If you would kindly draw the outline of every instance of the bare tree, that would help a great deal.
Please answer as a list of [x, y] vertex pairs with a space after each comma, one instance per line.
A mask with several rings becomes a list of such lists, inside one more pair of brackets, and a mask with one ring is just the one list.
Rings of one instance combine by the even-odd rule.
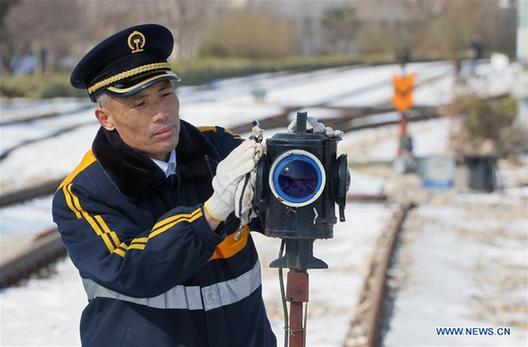
[[2, 31], [0, 44], [2, 48], [2, 66], [9, 68], [12, 58], [30, 55], [37, 57], [36, 72], [48, 73], [57, 70], [61, 57], [80, 57], [91, 47], [105, 37], [116, 31], [132, 25], [151, 22], [165, 25], [173, 31], [175, 38], [175, 56], [180, 59], [188, 59], [195, 55], [199, 47], [203, 24], [209, 14], [223, 4], [216, 2], [185, 0], [104, 0], [20, 0], [12, 5], [9, 12], [6, 0], [0, 0], [0, 28], [5, 21], [5, 30]]
[[11, 60], [13, 55], [14, 47], [14, 43], [9, 37], [7, 30], [7, 26], [6, 22], [8, 14], [12, 7], [16, 4], [18, 0], [5, 0], [0, 2], [0, 72], [5, 73], [11, 73]]
[[56, 70], [60, 57], [70, 52], [70, 43], [76, 40], [75, 33], [81, 14], [76, 1], [56, 0], [26, 1], [22, 1], [12, 8], [6, 21], [6, 31], [13, 49], [13, 57], [20, 57], [31, 53], [38, 58], [37, 72], [50, 72]]
[[[223, 3], [204, 1], [188, 0], [118, 0], [116, 1], [91, 1], [93, 18], [89, 21], [92, 25], [93, 31], [97, 31], [96, 37], [100, 38], [125, 27], [141, 23], [158, 23], [166, 26], [172, 31], [175, 38], [174, 56], [178, 59], [187, 59], [193, 57], [198, 50], [201, 31], [204, 21]], [[103, 19], [103, 26], [97, 24]]]
[[330, 8], [326, 10], [322, 18], [323, 35], [326, 39], [327, 48], [328, 46], [332, 53], [350, 53], [353, 47], [354, 41], [359, 23], [356, 12], [356, 10], [348, 5], [342, 5], [342, 6]]

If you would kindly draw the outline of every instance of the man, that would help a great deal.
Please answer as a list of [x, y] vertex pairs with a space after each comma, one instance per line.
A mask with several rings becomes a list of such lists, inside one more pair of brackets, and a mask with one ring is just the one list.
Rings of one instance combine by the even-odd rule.
[[80, 333], [83, 346], [242, 346], [276, 346], [276, 341], [266, 314], [261, 293], [260, 268], [256, 251], [247, 225], [243, 226], [233, 212], [241, 179], [253, 170], [262, 150], [261, 145], [251, 140], [244, 141], [220, 127], [208, 127], [200, 130], [179, 118], [179, 102], [172, 84], [179, 79], [170, 69], [167, 59], [173, 48], [173, 36], [164, 26], [149, 24], [128, 28], [111, 36], [89, 51], [72, 72], [71, 83], [76, 88], [86, 88], [92, 101], [99, 103], [95, 115], [101, 125], [92, 146], [78, 167], [64, 180], [53, 199], [53, 216], [72, 261], [79, 270], [89, 301], [81, 317]]

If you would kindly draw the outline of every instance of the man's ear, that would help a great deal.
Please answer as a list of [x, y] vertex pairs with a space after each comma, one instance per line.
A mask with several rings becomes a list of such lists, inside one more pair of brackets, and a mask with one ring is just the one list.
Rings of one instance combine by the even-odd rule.
[[102, 127], [109, 131], [114, 131], [115, 127], [113, 119], [111, 112], [108, 109], [99, 107], [95, 109], [95, 114], [98, 121], [101, 125]]

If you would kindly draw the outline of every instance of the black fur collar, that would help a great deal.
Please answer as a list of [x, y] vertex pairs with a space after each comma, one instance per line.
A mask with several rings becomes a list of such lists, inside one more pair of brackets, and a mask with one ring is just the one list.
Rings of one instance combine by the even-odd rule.
[[[148, 156], [124, 143], [116, 131], [108, 131], [101, 127], [98, 132], [92, 145], [94, 155], [111, 180], [123, 194], [133, 200], [139, 199], [147, 195], [148, 193], [166, 183], [167, 179], [162, 171]], [[206, 177], [214, 175], [220, 157], [217, 151], [203, 134], [191, 124], [181, 120], [179, 142], [176, 148], [177, 164], [176, 171], [182, 181], [191, 177]]]

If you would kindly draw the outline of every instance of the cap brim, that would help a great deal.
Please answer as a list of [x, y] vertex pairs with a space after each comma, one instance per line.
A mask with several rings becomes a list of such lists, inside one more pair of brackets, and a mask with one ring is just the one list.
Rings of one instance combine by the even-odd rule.
[[163, 73], [159, 74], [143, 80], [131, 86], [128, 86], [124, 88], [121, 88], [113, 86], [108, 87], [103, 91], [110, 95], [117, 97], [126, 97], [131, 96], [139, 92], [160, 81], [167, 80], [173, 80], [177, 82], [181, 81], [178, 75], [173, 72], [169, 71], [163, 71]]

